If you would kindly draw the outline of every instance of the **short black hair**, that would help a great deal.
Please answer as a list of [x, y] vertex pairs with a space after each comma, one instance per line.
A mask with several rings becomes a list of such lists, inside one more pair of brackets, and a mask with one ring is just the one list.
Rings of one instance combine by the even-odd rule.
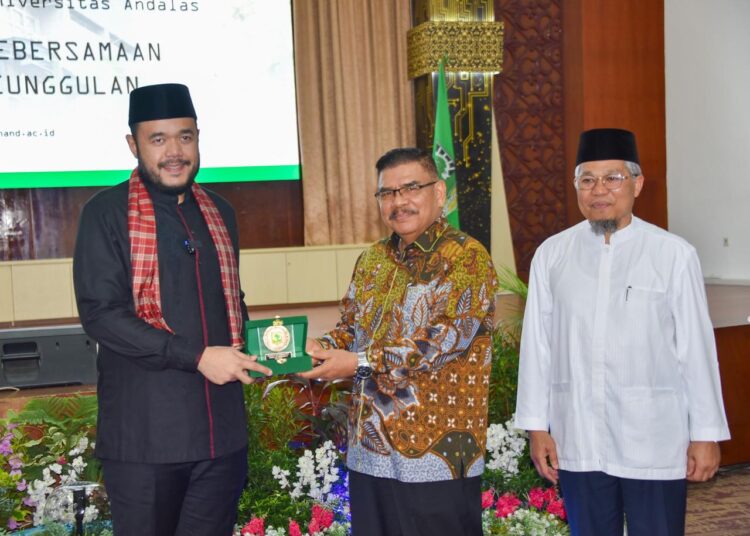
[[390, 150], [380, 157], [375, 165], [379, 176], [385, 170], [404, 164], [415, 162], [419, 163], [428, 173], [431, 176], [436, 179], [439, 178], [437, 167], [430, 153], [420, 148], [414, 147], [407, 147], [403, 148], [395, 148]]

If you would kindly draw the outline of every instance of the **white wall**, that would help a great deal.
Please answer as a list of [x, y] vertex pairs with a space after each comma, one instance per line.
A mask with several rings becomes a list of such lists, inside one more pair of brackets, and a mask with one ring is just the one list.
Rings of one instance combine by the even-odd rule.
[[698, 249], [705, 277], [750, 281], [750, 0], [665, 0], [666, 109], [669, 230], [684, 237]]

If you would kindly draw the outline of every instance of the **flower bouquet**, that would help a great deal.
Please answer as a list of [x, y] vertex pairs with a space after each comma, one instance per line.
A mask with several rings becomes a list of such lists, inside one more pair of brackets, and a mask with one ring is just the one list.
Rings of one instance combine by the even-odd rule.
[[482, 496], [482, 517], [484, 535], [565, 536], [570, 534], [569, 528], [565, 521], [566, 517], [565, 509], [562, 500], [555, 489], [551, 487], [544, 490], [537, 486], [529, 491], [524, 502], [514, 492], [507, 492], [497, 498], [493, 489], [484, 492]]

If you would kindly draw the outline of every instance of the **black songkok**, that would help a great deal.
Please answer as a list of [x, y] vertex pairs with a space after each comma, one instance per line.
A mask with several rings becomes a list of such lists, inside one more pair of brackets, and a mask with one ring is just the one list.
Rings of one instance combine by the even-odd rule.
[[601, 128], [584, 131], [580, 136], [576, 165], [584, 162], [606, 160], [622, 160], [640, 164], [636, 144], [635, 135], [628, 130], [609, 128]]
[[136, 88], [130, 93], [129, 126], [145, 121], [189, 117], [198, 119], [188, 89], [185, 85], [171, 83], [146, 86]]

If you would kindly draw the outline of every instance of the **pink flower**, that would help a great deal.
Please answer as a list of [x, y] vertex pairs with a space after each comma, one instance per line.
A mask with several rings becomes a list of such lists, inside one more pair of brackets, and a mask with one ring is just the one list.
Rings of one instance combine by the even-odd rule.
[[63, 465], [67, 464], [67, 460], [66, 460], [65, 456], [61, 456], [57, 459], [57, 463], [61, 465]]
[[563, 520], [567, 519], [566, 518], [566, 514], [562, 498], [558, 500], [550, 501], [547, 505], [547, 512], [556, 516]]
[[302, 533], [300, 528], [297, 522], [293, 520], [290, 520], [289, 525], [289, 536], [302, 536]]
[[492, 506], [494, 502], [494, 489], [490, 489], [482, 493], [481, 498], [481, 505], [483, 510], [488, 508]]
[[265, 536], [264, 522], [263, 518], [254, 517], [242, 528], [240, 532], [241, 536]]
[[12, 518], [9, 518], [7, 525], [9, 529], [13, 530], [17, 528], [18, 528], [18, 524], [16, 520], [15, 519], [11, 517]]
[[513, 513], [522, 502], [513, 494], [509, 492], [501, 496], [496, 503], [496, 517], [506, 517]]
[[308, 533], [312, 535], [322, 530], [317, 520], [313, 519], [309, 522], [308, 527]]
[[320, 530], [330, 527], [333, 522], [334, 516], [333, 512], [324, 508], [319, 505], [315, 504], [312, 508], [312, 519], [318, 522]]
[[27, 482], [24, 479], [17, 483], [17, 489], [18, 491], [22, 491], [26, 490], [27, 486]]
[[553, 487], [548, 487], [544, 492], [544, 500], [548, 503], [554, 501], [558, 499], [557, 490]]
[[530, 490], [528, 494], [528, 501], [530, 505], [537, 509], [542, 510], [544, 506], [545, 498], [545, 494], [540, 487], [535, 487]]

